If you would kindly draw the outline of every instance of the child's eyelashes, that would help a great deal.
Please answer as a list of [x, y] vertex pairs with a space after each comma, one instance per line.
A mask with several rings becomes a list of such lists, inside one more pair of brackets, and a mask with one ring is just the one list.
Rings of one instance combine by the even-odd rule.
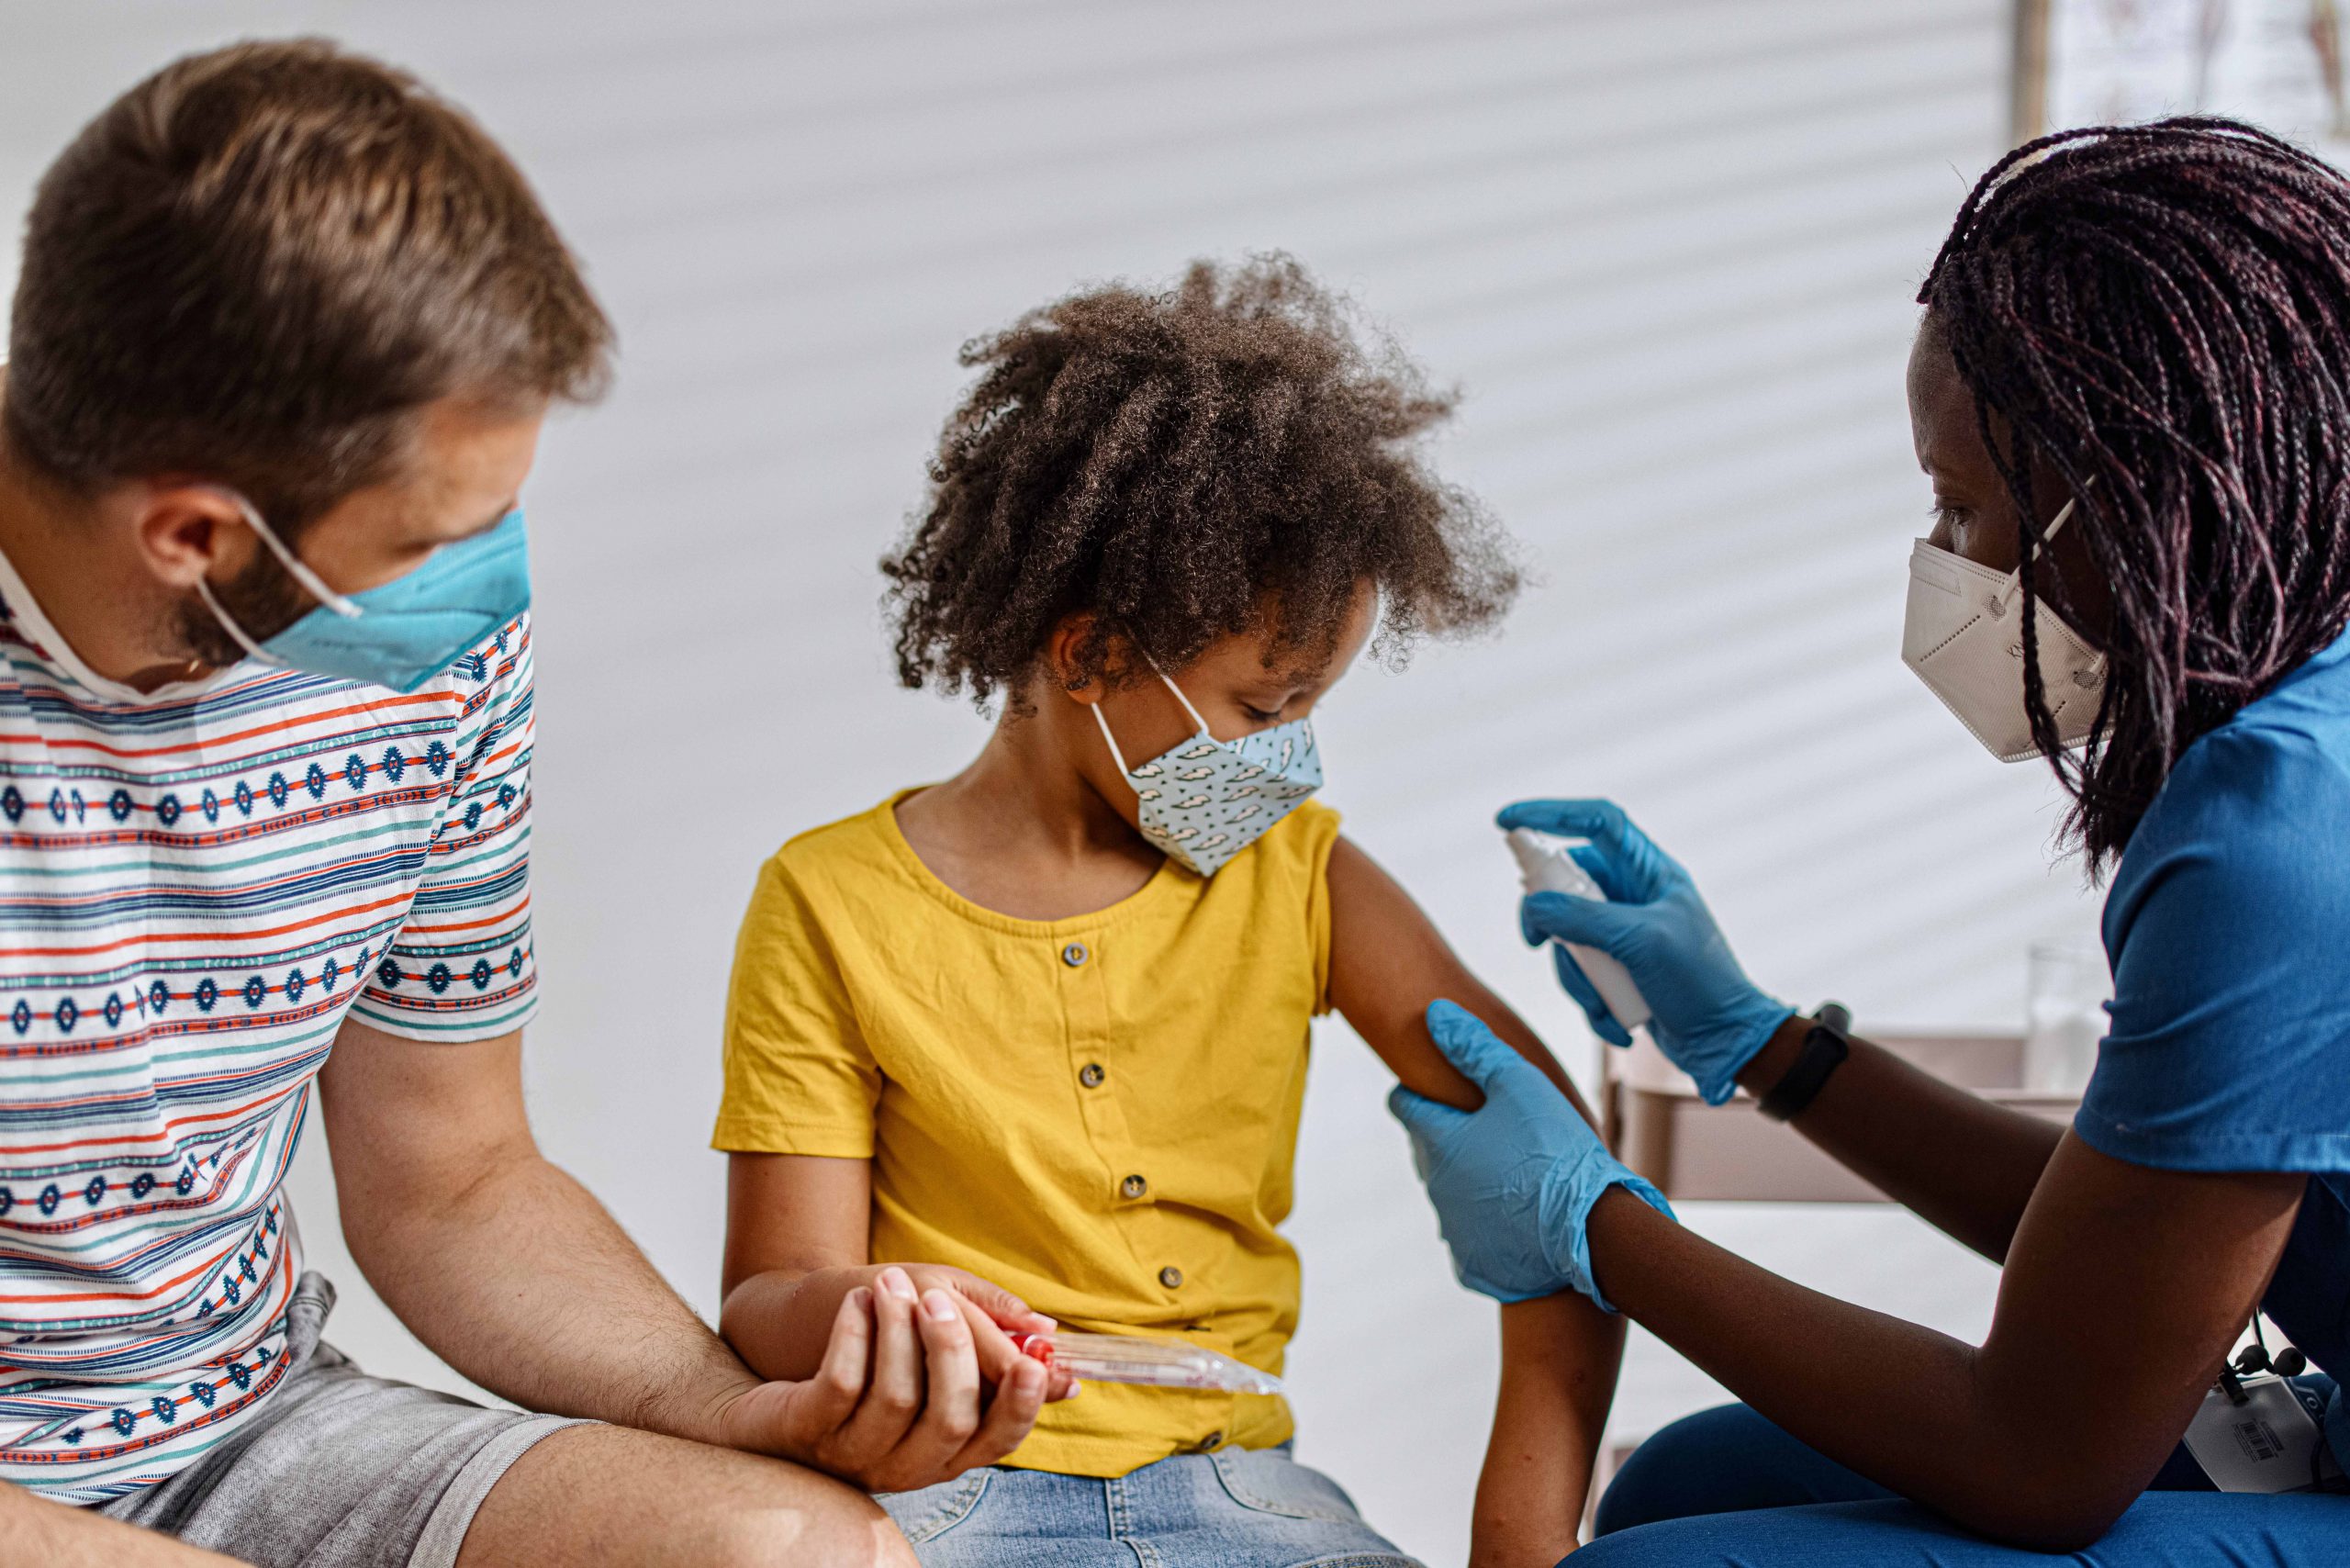
[[1278, 721], [1281, 713], [1277, 711], [1268, 711], [1248, 704], [1243, 703], [1241, 709], [1243, 715], [1251, 722], [1262, 725], [1269, 725]]

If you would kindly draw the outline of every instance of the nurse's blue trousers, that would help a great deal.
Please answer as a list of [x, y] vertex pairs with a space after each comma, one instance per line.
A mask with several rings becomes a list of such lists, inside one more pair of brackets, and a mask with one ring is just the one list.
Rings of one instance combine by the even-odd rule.
[[1644, 1441], [1609, 1486], [1596, 1513], [1597, 1539], [1571, 1560], [1567, 1568], [2006, 1568], [2062, 1562], [2097, 1568], [2287, 1568], [2350, 1562], [2350, 1495], [2335, 1494], [2226, 1495], [2216, 1492], [2182, 1450], [2104, 1537], [2085, 1551], [2053, 1556], [1989, 1542], [1884, 1489], [1818, 1452], [1744, 1406], [1735, 1404], [1689, 1417]]

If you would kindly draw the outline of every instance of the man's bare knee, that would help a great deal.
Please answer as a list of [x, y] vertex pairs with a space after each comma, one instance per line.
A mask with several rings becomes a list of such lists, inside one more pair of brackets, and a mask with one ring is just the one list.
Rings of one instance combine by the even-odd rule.
[[622, 1428], [589, 1425], [556, 1433], [531, 1450], [492, 1490], [466, 1536], [458, 1568], [498, 1568], [523, 1562], [551, 1568], [916, 1568], [912, 1551], [880, 1508], [863, 1492], [789, 1462]]
[[810, 1490], [803, 1481], [787, 1502], [739, 1509], [722, 1523], [719, 1553], [710, 1568], [916, 1568], [917, 1560], [893, 1522], [868, 1496], [844, 1484], [826, 1483]]

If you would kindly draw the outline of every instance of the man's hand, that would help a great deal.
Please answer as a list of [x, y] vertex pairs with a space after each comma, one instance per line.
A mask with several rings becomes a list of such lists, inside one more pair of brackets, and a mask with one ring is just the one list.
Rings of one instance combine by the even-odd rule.
[[[1020, 1366], [1037, 1364], [1014, 1347], [1012, 1335], [1050, 1333], [1057, 1326], [1053, 1318], [1036, 1312], [1013, 1293], [965, 1270], [939, 1264], [904, 1263], [827, 1269], [814, 1271], [799, 1281], [795, 1294], [804, 1300], [820, 1301], [857, 1289], [883, 1290], [882, 1276], [895, 1269], [910, 1280], [918, 1294], [943, 1292], [956, 1305], [970, 1332], [981, 1380], [990, 1387], [1001, 1386]], [[1075, 1392], [1075, 1380], [1063, 1372], [1048, 1371], [1046, 1401], [1067, 1398]]]
[[[918, 1289], [908, 1270], [890, 1265], [843, 1298], [821, 1368], [806, 1382], [753, 1383], [731, 1398], [719, 1415], [720, 1439], [729, 1446], [793, 1459], [877, 1492], [914, 1490], [1000, 1461], [1025, 1439], [1045, 1401], [1050, 1379], [1044, 1365], [1013, 1351], [987, 1400], [970, 1315], [980, 1306], [956, 1288]], [[973, 1285], [984, 1285], [958, 1271], [923, 1268], [921, 1272], [956, 1275]], [[1009, 1341], [991, 1319], [986, 1326], [1010, 1352]]]
[[[978, 1287], [923, 1294], [903, 1271], [884, 1271], [851, 1302], [828, 1303], [816, 1325], [832, 1324], [831, 1338], [800, 1367], [753, 1370], [691, 1313], [588, 1193], [537, 1154], [522, 1111], [517, 1036], [478, 1044], [422, 1047], [349, 1021], [320, 1081], [346, 1237], [357, 1261], [399, 1318], [460, 1372], [525, 1408], [597, 1419], [801, 1461], [870, 1487], [917, 1487], [1004, 1456], [1026, 1436], [1048, 1389], [1046, 1367], [1002, 1363], [990, 1401], [964, 1302], [1012, 1315], [1016, 1304]], [[1009, 1356], [1009, 1341], [990, 1318], [994, 1341]]]

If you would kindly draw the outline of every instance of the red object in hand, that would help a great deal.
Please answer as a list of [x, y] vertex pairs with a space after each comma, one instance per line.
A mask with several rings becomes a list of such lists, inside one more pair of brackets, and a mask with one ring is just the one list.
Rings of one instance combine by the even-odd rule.
[[1016, 1333], [1009, 1336], [1015, 1349], [1023, 1355], [1049, 1367], [1055, 1361], [1055, 1350], [1049, 1337], [1044, 1334]]

